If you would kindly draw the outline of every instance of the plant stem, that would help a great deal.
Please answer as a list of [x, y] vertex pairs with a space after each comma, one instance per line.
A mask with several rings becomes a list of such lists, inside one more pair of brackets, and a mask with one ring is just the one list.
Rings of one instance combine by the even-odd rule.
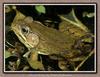
[[87, 57], [75, 68], [75, 71], [79, 71], [78, 70], [84, 63], [94, 52], [94, 51], [95, 50], [91, 51]]

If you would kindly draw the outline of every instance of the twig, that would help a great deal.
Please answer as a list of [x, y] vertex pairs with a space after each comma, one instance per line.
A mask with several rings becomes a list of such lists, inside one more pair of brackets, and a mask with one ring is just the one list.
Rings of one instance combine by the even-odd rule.
[[91, 51], [89, 55], [78, 65], [75, 69], [75, 71], [79, 71], [78, 70], [84, 63], [94, 52], [94, 51], [95, 50]]

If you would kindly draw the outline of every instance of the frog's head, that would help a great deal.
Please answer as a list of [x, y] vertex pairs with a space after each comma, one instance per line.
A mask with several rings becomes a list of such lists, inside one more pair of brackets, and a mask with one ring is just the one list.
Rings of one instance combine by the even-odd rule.
[[12, 23], [11, 28], [17, 36], [19, 39], [28, 49], [33, 48], [37, 46], [39, 42], [39, 37], [34, 33], [33, 33], [31, 29], [31, 28], [27, 25], [33, 21], [32, 18], [28, 17], [22, 20], [18, 20]]

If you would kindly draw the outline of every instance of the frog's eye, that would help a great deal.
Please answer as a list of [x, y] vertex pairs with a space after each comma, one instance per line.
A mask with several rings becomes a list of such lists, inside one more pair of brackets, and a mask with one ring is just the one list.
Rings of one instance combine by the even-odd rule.
[[25, 26], [24, 25], [21, 29], [22, 33], [26, 34], [29, 33], [29, 27]]
[[22, 31], [25, 33], [29, 32], [28, 31], [28, 29], [24, 28], [22, 28]]

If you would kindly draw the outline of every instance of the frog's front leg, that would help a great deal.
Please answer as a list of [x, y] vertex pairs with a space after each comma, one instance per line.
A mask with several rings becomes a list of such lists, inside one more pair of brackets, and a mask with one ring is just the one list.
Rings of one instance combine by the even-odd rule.
[[29, 64], [32, 68], [38, 70], [36, 69], [43, 70], [44, 70], [44, 67], [41, 60], [39, 62], [38, 59], [38, 53], [37, 52], [39, 51], [29, 51], [24, 55], [22, 56], [26, 57]]

